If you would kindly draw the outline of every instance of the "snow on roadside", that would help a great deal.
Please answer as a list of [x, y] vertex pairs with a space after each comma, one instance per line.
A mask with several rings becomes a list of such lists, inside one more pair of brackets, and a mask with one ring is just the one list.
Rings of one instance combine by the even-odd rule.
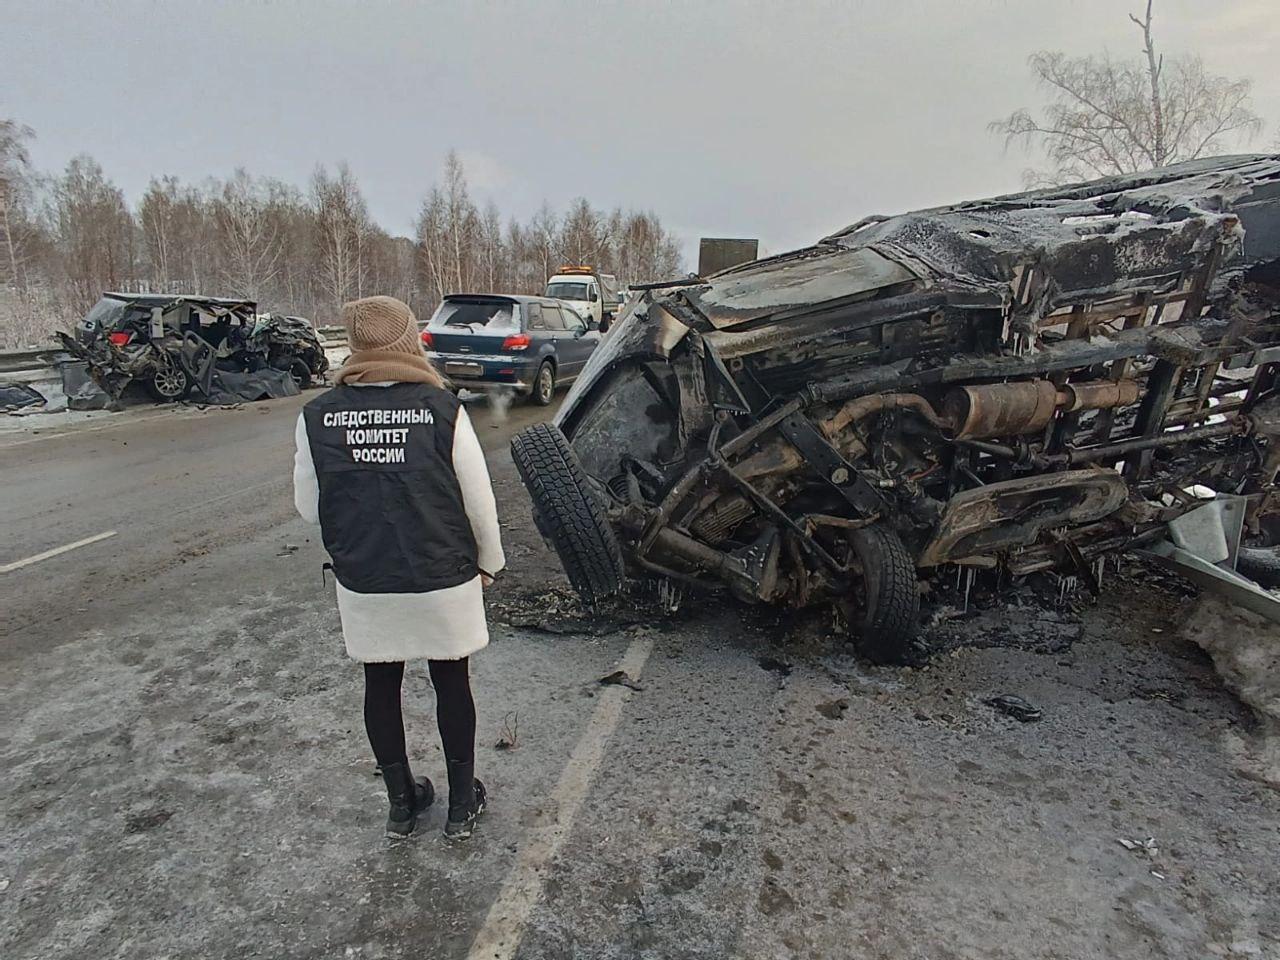
[[1237, 730], [1227, 730], [1227, 747], [1242, 774], [1280, 790], [1280, 632], [1274, 622], [1210, 594], [1203, 594], [1182, 629], [1184, 636], [1202, 647], [1212, 658], [1215, 668], [1227, 686], [1258, 715], [1260, 723], [1253, 736], [1247, 737]]

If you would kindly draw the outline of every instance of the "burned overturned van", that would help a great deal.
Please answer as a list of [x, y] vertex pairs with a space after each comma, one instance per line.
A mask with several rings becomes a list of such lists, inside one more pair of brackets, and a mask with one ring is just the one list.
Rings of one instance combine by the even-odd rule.
[[858, 222], [810, 247], [718, 273], [640, 290], [569, 394], [554, 423], [528, 428], [511, 445], [540, 530], [556, 549], [572, 585], [589, 604], [616, 593], [627, 576], [660, 578], [692, 588], [727, 589], [742, 599], [799, 605], [835, 601], [844, 611], [854, 637], [873, 659], [896, 660], [918, 631], [919, 578], [949, 567], [992, 568], [1017, 576], [1050, 569], [1089, 577], [1101, 555], [1139, 545], [1196, 504], [1201, 488], [1245, 496], [1252, 530], [1280, 513], [1275, 484], [1280, 454], [1280, 156], [1251, 156], [1199, 161], [1151, 172]]
[[286, 385], [291, 379], [296, 388], [304, 388], [329, 367], [325, 353], [310, 323], [303, 318], [258, 316], [254, 301], [188, 295], [105, 293], [70, 335], [58, 334], [70, 354], [87, 364], [90, 375], [111, 397], [118, 398], [130, 382], [139, 381], [157, 401], [183, 400], [194, 389], [207, 398], [227, 384], [213, 383], [218, 373], [257, 374], [245, 398], [298, 392]]

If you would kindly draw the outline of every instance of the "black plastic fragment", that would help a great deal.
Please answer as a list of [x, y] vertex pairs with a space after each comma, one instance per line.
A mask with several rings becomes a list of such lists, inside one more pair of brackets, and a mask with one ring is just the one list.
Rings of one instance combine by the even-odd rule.
[[601, 685], [620, 685], [636, 691], [642, 691], [644, 688], [634, 680], [623, 670], [618, 670], [600, 678], [597, 682]]
[[999, 712], [1009, 716], [1021, 722], [1031, 722], [1040, 720], [1042, 716], [1042, 711], [1023, 698], [1015, 695], [1004, 694], [985, 701]]

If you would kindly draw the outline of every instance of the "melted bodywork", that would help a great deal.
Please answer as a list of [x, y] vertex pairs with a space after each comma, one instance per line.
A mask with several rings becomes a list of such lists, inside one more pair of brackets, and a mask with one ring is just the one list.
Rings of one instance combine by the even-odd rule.
[[1280, 156], [1250, 156], [1199, 161], [1137, 175], [862, 221], [806, 248], [721, 273], [639, 291], [575, 385], [557, 419], [603, 503], [630, 568], [694, 585], [727, 584], [745, 598], [803, 603], [856, 590], [849, 532], [872, 524], [891, 529], [922, 569], [947, 564], [1001, 568], [1017, 574], [1052, 568], [1086, 572], [1093, 557], [1148, 540], [1162, 524], [1199, 503], [1188, 491], [1197, 484], [1249, 497], [1250, 522], [1275, 511], [1277, 370], [1280, 366]]

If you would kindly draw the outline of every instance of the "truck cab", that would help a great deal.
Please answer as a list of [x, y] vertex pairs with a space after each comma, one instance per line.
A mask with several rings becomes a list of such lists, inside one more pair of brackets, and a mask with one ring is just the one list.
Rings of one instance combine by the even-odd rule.
[[591, 329], [606, 330], [620, 306], [615, 276], [597, 273], [592, 266], [563, 266], [547, 283], [544, 296], [566, 301], [583, 316]]

